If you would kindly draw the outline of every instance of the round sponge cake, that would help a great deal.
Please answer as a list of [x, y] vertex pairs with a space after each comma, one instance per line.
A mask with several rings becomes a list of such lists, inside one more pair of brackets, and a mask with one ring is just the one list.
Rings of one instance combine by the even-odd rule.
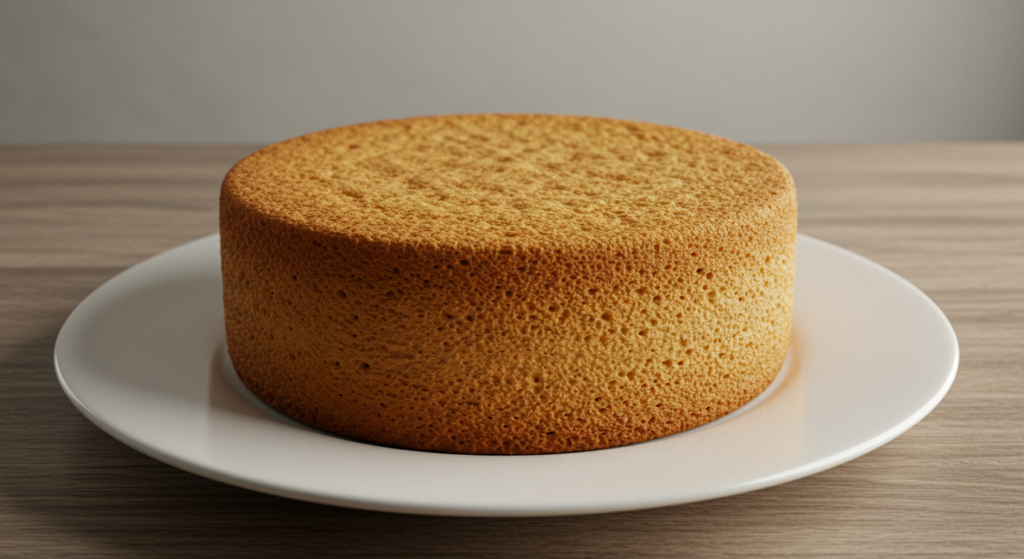
[[746, 404], [770, 384], [782, 366], [789, 344], [795, 265], [797, 206], [793, 178], [779, 162], [758, 150], [722, 138], [654, 124], [595, 118], [541, 115], [459, 115], [385, 121], [331, 129], [271, 145], [242, 160], [227, 174], [221, 193], [221, 239], [228, 350], [241, 380], [267, 404], [302, 422], [349, 437], [405, 448], [462, 453], [531, 454], [597, 449], [653, 439], [705, 424]]

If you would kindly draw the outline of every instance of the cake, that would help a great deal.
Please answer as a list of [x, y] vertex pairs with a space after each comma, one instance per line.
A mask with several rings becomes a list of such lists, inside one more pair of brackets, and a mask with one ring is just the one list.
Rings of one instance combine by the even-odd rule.
[[598, 118], [544, 115], [455, 115], [383, 121], [330, 129], [271, 145], [243, 159], [225, 176], [220, 203], [222, 268], [227, 341], [232, 362], [243, 384], [269, 405], [298, 421], [351, 438], [408, 449], [475, 454], [532, 454], [592, 450], [650, 440], [702, 425], [732, 412], [761, 393], [775, 378], [785, 359], [790, 338], [798, 206], [792, 177], [778, 161], [754, 148], [711, 135], [654, 124]]

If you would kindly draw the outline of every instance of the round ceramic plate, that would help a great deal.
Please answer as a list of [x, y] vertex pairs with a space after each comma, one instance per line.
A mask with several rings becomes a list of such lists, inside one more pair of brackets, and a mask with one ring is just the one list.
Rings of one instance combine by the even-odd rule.
[[782, 373], [765, 394], [738, 411], [701, 428], [644, 443], [603, 450], [540, 456], [472, 456], [401, 450], [333, 436], [284, 418], [257, 400], [237, 379], [225, 352], [218, 236], [213, 235], [168, 251], [131, 268], [102, 285], [74, 310], [59, 333], [55, 349], [56, 372], [67, 395], [85, 416], [119, 441], [167, 463], [215, 480], [276, 495], [328, 504], [384, 511], [469, 516], [537, 516], [610, 512], [694, 502], [760, 489], [810, 475], [851, 460], [891, 440], [918, 422], [937, 405], [953, 382], [958, 363], [958, 344], [947, 318], [923, 293], [895, 274], [855, 254], [816, 239], [800, 235], [792, 346]]

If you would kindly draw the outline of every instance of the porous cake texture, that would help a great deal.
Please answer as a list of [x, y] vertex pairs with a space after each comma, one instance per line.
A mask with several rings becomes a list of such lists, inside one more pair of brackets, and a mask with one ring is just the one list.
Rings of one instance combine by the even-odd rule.
[[542, 115], [458, 115], [384, 121], [325, 130], [269, 146], [239, 162], [226, 177], [220, 198], [224, 297], [229, 354], [241, 379], [260, 399], [294, 419], [345, 436], [404, 448], [461, 453], [528, 454], [591, 450], [649, 440], [699, 426], [733, 411], [763, 391], [780, 371], [789, 345], [794, 281], [797, 205], [793, 179], [779, 162], [756, 149], [710, 135], [654, 124], [595, 118]]

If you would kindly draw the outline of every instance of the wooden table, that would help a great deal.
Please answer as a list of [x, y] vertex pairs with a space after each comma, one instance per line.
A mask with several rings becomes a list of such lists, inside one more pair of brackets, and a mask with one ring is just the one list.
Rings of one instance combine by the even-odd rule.
[[884, 447], [832, 470], [780, 486], [715, 501], [644, 511], [564, 518], [510, 519], [447, 518], [366, 512], [297, 502], [232, 487], [189, 474], [143, 455], [109, 437], [82, 416], [63, 394], [54, 374], [52, 350], [58, 330], [70, 311], [97, 286], [127, 267], [174, 246], [216, 231], [219, 181], [230, 166], [255, 146], [123, 147], [0, 147], [0, 557], [320, 556], [333, 552], [368, 556], [663, 557], [990, 556], [1024, 556], [1024, 143], [830, 146], [764, 146], [791, 169], [798, 183], [801, 231], [851, 249], [888, 267], [920, 287], [946, 312], [958, 334], [962, 353], [958, 377], [945, 400], [920, 424]]

